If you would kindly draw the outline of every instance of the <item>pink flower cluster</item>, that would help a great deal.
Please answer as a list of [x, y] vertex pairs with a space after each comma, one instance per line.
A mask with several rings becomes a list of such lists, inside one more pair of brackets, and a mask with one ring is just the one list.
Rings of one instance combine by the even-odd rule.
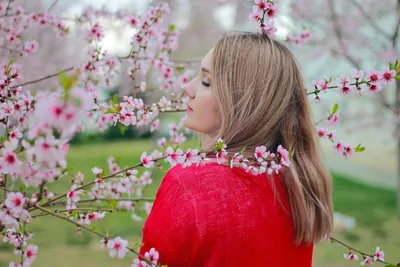
[[293, 36], [289, 34], [287, 37], [287, 41], [292, 42], [296, 45], [298, 46], [303, 45], [311, 38], [311, 33], [309, 30], [305, 30], [301, 32], [300, 32], [295, 36]]
[[[384, 253], [385, 252], [381, 251], [379, 247], [376, 247], [376, 250], [373, 256], [363, 255], [363, 260], [361, 263], [361, 265], [366, 265], [372, 264], [378, 261], [384, 261]], [[355, 253], [354, 255], [351, 251], [347, 254], [344, 254], [344, 258], [348, 260], [352, 260], [357, 261], [359, 260], [359, 258]]]
[[275, 38], [275, 33], [277, 30], [275, 26], [275, 22], [274, 19], [276, 15], [277, 11], [277, 5], [273, 1], [267, 0], [254, 0], [255, 5], [253, 7], [252, 13], [251, 13], [249, 18], [253, 21], [255, 20], [258, 24], [262, 32], [268, 35], [273, 38]]

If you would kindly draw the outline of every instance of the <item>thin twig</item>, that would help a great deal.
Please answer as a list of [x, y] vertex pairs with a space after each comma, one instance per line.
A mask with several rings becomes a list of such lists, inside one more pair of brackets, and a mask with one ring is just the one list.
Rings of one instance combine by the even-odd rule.
[[[331, 237], [330, 236], [330, 240], [333, 242], [339, 243], [341, 245], [347, 248], [351, 251], [353, 251], [357, 252], [362, 255], [363, 255], [363, 257], [367, 256], [371, 258], [375, 257], [373, 256], [375, 255], [368, 254], [360, 251], [348, 245], [347, 245], [339, 240], [335, 238]], [[377, 261], [381, 262], [385, 264], [389, 264], [386, 262], [378, 259]]]
[[[136, 168], [140, 166], [143, 166], [143, 163], [139, 163], [132, 166], [128, 167], [127, 167], [117, 172], [111, 174], [104, 177], [99, 177], [99, 178], [104, 180], [115, 177], [117, 175], [132, 169]], [[51, 199], [39, 205], [35, 205], [34, 207], [29, 208], [28, 212], [29, 211], [35, 210], [38, 207], [42, 207], [46, 205], [64, 197], [67, 196], [68, 192], [63, 194], [62, 194]], [[91, 181], [91, 182], [85, 184], [81, 186], [76, 188], [75, 191], [77, 191], [83, 189], [96, 183], [95, 181]], [[154, 159], [151, 161], [156, 162], [158, 161], [166, 158], [168, 156], [165, 156], [160, 158]]]
[[[117, 199], [113, 198], [113, 199], [104, 198], [86, 199], [81, 200], [77, 203], [84, 203], [100, 201], [129, 201], [133, 202], [146, 201], [154, 201], [154, 198], [147, 197], [143, 197], [141, 198], [123, 198]], [[43, 206], [56, 205], [63, 205], [67, 204], [67, 201], [57, 201]]]
[[59, 1], [60, 0], [55, 0], [52, 4], [48, 9], [47, 12], [50, 12], [53, 8]]
[[[38, 209], [42, 210], [42, 211], [60, 219], [64, 220], [88, 231], [98, 235], [99, 236], [108, 240], [110, 237], [97, 231], [95, 231], [92, 229], [84, 225], [74, 221], [66, 217], [65, 217], [53, 212], [53, 211], [46, 209], [40, 206], [36, 205], [35, 207]], [[142, 255], [137, 252], [133, 249], [129, 247], [127, 247], [125, 248], [137, 255], [144, 259], [144, 260], [153, 266], [159, 266], [157, 265], [156, 265]]]

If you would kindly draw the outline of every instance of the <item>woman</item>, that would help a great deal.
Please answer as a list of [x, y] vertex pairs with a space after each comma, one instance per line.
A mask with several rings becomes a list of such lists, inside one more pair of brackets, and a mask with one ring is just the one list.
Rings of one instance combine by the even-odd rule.
[[158, 191], [153, 207], [144, 227], [141, 254], [154, 247], [159, 253], [160, 263], [170, 266], [285, 266], [312, 267], [313, 244], [323, 239], [332, 229], [333, 221], [330, 177], [319, 156], [306, 92], [299, 69], [293, 56], [285, 46], [261, 33], [240, 33], [222, 37], [202, 61], [199, 75], [183, 87], [184, 93], [188, 96], [187, 113], [184, 122], [185, 127], [203, 134], [203, 149], [210, 152], [220, 136], [227, 145], [227, 151], [237, 152], [246, 146], [249, 153], [262, 144], [272, 151], [281, 145], [294, 153], [289, 167], [280, 171], [279, 175], [251, 174], [240, 168], [234, 168], [213, 162], [202, 165], [183, 168], [178, 164], [166, 174]]

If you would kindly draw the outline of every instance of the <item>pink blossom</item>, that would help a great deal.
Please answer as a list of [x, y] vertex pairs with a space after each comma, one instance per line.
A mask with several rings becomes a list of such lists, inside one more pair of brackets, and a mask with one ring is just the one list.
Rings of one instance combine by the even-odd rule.
[[199, 153], [197, 149], [188, 149], [184, 155], [184, 162], [183, 167], [190, 166], [194, 163], [195, 163], [199, 162], [201, 158], [198, 156], [198, 152]]
[[344, 258], [348, 260], [358, 260], [358, 256], [350, 252], [348, 253], [350, 254], [344, 254]]
[[166, 150], [166, 157], [165, 161], [169, 162], [172, 165], [170, 166], [175, 166], [175, 165], [183, 162], [184, 158], [182, 149], [177, 149], [175, 152], [174, 149], [172, 147], [168, 147]]
[[331, 132], [327, 134], [329, 140], [334, 141], [336, 136], [336, 132], [337, 131], [333, 130]]
[[93, 40], [100, 41], [104, 36], [104, 34], [102, 28], [98, 22], [91, 28], [87, 30], [89, 31], [86, 32], [86, 37], [91, 43]]
[[352, 75], [353, 78], [356, 79], [362, 79], [364, 76], [364, 71], [360, 70], [353, 70]]
[[25, 267], [25, 262], [29, 264], [31, 264], [35, 259], [37, 255], [38, 247], [38, 246], [30, 244], [26, 249], [24, 253], [25, 258], [24, 265]]
[[373, 264], [374, 262], [374, 261], [371, 257], [367, 256], [365, 256], [364, 259], [360, 264], [362, 265], [369, 264]]
[[147, 252], [146, 251], [144, 256], [148, 259], [150, 259], [151, 262], [155, 264], [157, 264], [157, 263], [159, 259], [159, 252], [156, 251], [155, 248], [151, 248], [150, 251]]
[[167, 138], [163, 137], [157, 140], [157, 144], [161, 147], [165, 147], [167, 142], [166, 143], [166, 139]]
[[92, 167], [92, 172], [98, 177], [100, 177], [103, 172], [103, 169], [95, 167], [93, 169]]
[[25, 199], [22, 193], [18, 192], [16, 193], [12, 192], [7, 195], [7, 199], [5, 201], [7, 208], [11, 209], [12, 212], [18, 214], [22, 212], [23, 206], [25, 203]]
[[116, 257], [120, 259], [124, 258], [125, 255], [128, 250], [127, 248], [128, 244], [128, 241], [121, 238], [122, 237], [117, 237], [114, 239], [108, 240], [107, 245], [107, 246], [109, 249], [109, 255], [112, 257], [118, 256]]
[[134, 259], [132, 264], [131, 267], [149, 267], [149, 265], [145, 262], [147, 261], [141, 260], [140, 261], [137, 257], [136, 259]]
[[150, 132], [153, 132], [158, 129], [158, 128], [160, 124], [160, 120], [158, 119], [157, 119], [153, 121], [151, 125]]
[[151, 168], [153, 166], [154, 162], [152, 161], [152, 157], [151, 155], [147, 155], [147, 152], [143, 152], [140, 158], [141, 162], [142, 163], [144, 167], [149, 168]]
[[264, 146], [257, 146], [255, 150], [255, 151], [254, 155], [258, 162], [262, 162], [268, 155], [268, 153], [266, 151], [266, 147]]
[[386, 82], [387, 83], [392, 83], [394, 82], [394, 78], [396, 75], [396, 71], [394, 70], [390, 70], [386, 68], [384, 71], [384, 73], [382, 75], [382, 80]]
[[339, 121], [339, 115], [338, 113], [334, 113], [334, 114], [328, 117], [325, 121], [326, 124], [327, 122], [327, 124], [332, 126], [337, 125], [337, 124]]
[[338, 141], [340, 142], [334, 143], [334, 147], [335, 151], [337, 151], [339, 153], [343, 153], [345, 146], [343, 142], [342, 141]]
[[[274, 4], [270, 2], [268, 2], [267, 5], [266, 13], [270, 19], [274, 19], [276, 15], [277, 11], [277, 7], [276, 4]], [[310, 35], [306, 36], [309, 37], [309, 36]]]
[[68, 204], [72, 204], [79, 201], [79, 195], [81, 192], [81, 190], [76, 190], [77, 186], [75, 183], [71, 188], [69, 192], [67, 194], [67, 200]]
[[327, 138], [328, 130], [323, 128], [319, 128], [321, 129], [318, 129], [318, 136], [321, 138], [325, 139]]
[[380, 78], [381, 76], [380, 72], [379, 72], [372, 70], [368, 76], [367, 74], [367, 80], [374, 84], [378, 83], [380, 82]]
[[375, 93], [381, 91], [382, 87], [380, 84], [376, 83], [371, 83], [368, 90], [370, 91], [368, 92]]
[[384, 261], [384, 252], [380, 250], [380, 247], [376, 247], [376, 251], [374, 255], [374, 261]]

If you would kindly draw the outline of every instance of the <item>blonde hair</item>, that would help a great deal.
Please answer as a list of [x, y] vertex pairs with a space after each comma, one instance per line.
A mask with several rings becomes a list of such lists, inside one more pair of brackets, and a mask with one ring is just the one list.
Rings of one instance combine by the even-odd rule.
[[[294, 228], [295, 244], [303, 242], [309, 243], [321, 241], [330, 233], [333, 227], [332, 189], [331, 178], [319, 155], [315, 131], [312, 120], [310, 106], [299, 68], [294, 57], [286, 47], [277, 41], [270, 39], [267, 35], [259, 33], [237, 33], [224, 36], [217, 43], [214, 49], [212, 57], [211, 81], [214, 98], [221, 117], [221, 126], [208, 143], [215, 144], [220, 136], [228, 146], [227, 150], [237, 151], [246, 146], [249, 153], [254, 151], [256, 146], [265, 145], [270, 151], [275, 150], [280, 144], [287, 149], [294, 152], [290, 167], [283, 171], [281, 177], [289, 199]], [[205, 149], [212, 150], [212, 146]]]

